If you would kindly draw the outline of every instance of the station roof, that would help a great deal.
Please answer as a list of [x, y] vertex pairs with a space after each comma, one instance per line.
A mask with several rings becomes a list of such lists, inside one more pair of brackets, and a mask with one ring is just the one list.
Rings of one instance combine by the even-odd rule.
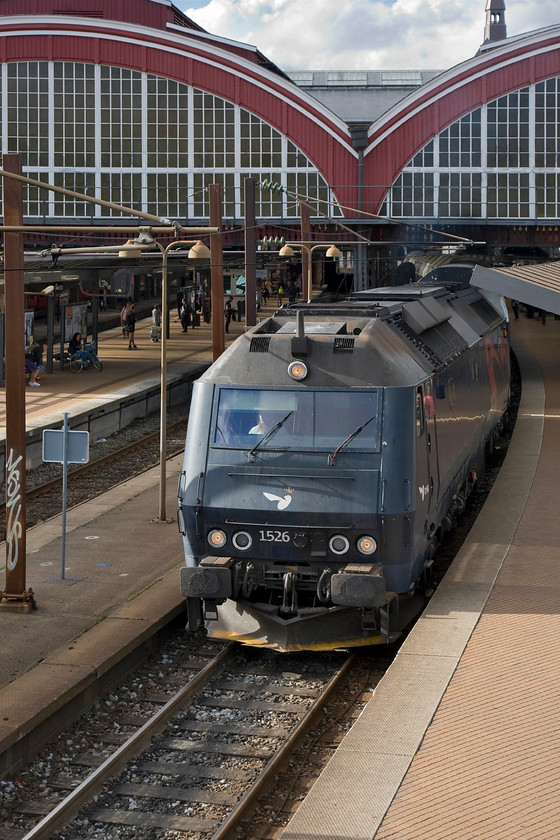
[[416, 91], [423, 85], [440, 74], [441, 70], [372, 70], [335, 71], [288, 70], [287, 74], [299, 87], [304, 89], [349, 124], [360, 122], [372, 123], [408, 95]]
[[477, 265], [474, 270], [470, 281], [471, 285], [505, 296], [545, 311], [560, 314], [560, 260], [536, 265], [522, 265], [503, 268], [489, 268]]

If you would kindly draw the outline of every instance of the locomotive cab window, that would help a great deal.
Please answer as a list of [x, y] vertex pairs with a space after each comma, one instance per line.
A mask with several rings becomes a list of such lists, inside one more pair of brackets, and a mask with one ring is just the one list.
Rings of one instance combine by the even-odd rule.
[[270, 449], [305, 450], [320, 449], [333, 450], [343, 444], [346, 451], [380, 451], [380, 412], [378, 391], [353, 390], [335, 391], [330, 390], [246, 389], [222, 388], [217, 392], [213, 436], [213, 446], [218, 447], [250, 449], [263, 437], [262, 447]]

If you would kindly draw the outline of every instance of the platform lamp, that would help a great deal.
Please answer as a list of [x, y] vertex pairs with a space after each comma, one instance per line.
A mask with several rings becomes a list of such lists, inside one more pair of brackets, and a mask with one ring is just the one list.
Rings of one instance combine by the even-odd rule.
[[307, 252], [308, 258], [308, 268], [306, 282], [306, 287], [302, 290], [304, 298], [311, 303], [312, 285], [312, 252], [318, 249], [324, 249], [327, 257], [337, 258], [342, 257], [342, 252], [333, 244], [329, 245], [321, 243], [310, 247], [306, 244], [293, 242], [294, 243], [286, 243], [277, 254], [281, 257], [293, 257], [295, 254], [292, 245]]
[[160, 360], [160, 429], [159, 462], [160, 469], [159, 488], [158, 521], [166, 523], [166, 433], [167, 411], [167, 333], [168, 311], [168, 255], [171, 250], [183, 246], [189, 246], [188, 259], [210, 259], [210, 249], [199, 240], [175, 240], [165, 246], [152, 238], [149, 232], [142, 230], [134, 240], [129, 240], [119, 253], [119, 256], [128, 257], [135, 251], [140, 255], [144, 249], [155, 248], [160, 250], [162, 257], [162, 330]]

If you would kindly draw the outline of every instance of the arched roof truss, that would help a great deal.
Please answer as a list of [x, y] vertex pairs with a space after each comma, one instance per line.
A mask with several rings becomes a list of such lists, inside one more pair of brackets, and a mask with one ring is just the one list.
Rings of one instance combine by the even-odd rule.
[[[158, 204], [175, 182], [180, 196], [197, 194], [209, 181], [221, 182], [230, 195], [226, 216], [239, 218], [244, 175], [281, 182], [290, 192], [314, 196], [328, 209], [330, 201], [354, 205], [356, 157], [347, 126], [288, 79], [201, 32], [171, 26], [159, 31], [139, 24], [57, 15], [0, 17], [0, 48], [3, 148], [23, 153], [25, 171], [43, 180], [50, 180], [79, 191], [100, 190], [100, 177], [110, 181], [111, 201]], [[297, 216], [292, 200], [264, 195], [257, 211], [261, 217]], [[82, 215], [83, 208], [51, 198], [52, 215]], [[206, 217], [207, 205], [190, 201], [189, 217]], [[46, 215], [37, 211], [43, 197], [30, 195], [27, 215]], [[55, 101], [65, 113], [57, 125]], [[163, 151], [163, 137], [171, 141], [168, 152]], [[101, 114], [100, 129], [90, 127]], [[16, 88], [19, 99], [17, 116], [14, 110]], [[154, 152], [158, 137], [162, 140], [159, 152]]]
[[365, 156], [365, 179], [366, 209], [399, 217], [419, 217], [427, 219], [459, 218], [532, 220], [558, 218], [560, 208], [550, 192], [560, 187], [560, 145], [556, 139], [560, 134], [560, 27], [549, 28], [511, 39], [442, 74], [394, 107], [370, 128]]

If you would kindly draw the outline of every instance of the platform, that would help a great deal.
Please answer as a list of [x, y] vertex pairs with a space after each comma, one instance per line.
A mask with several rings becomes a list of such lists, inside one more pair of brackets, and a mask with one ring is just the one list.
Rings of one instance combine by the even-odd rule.
[[560, 584], [558, 578], [558, 546], [560, 539], [557, 480], [560, 469], [560, 321], [548, 319], [546, 325], [522, 317], [512, 324], [512, 343], [522, 370], [522, 398], [514, 434], [499, 478], [459, 554], [369, 702], [281, 836], [283, 840], [527, 840], [560, 837], [560, 813], [556, 792], [560, 788], [558, 684], [560, 680]]

